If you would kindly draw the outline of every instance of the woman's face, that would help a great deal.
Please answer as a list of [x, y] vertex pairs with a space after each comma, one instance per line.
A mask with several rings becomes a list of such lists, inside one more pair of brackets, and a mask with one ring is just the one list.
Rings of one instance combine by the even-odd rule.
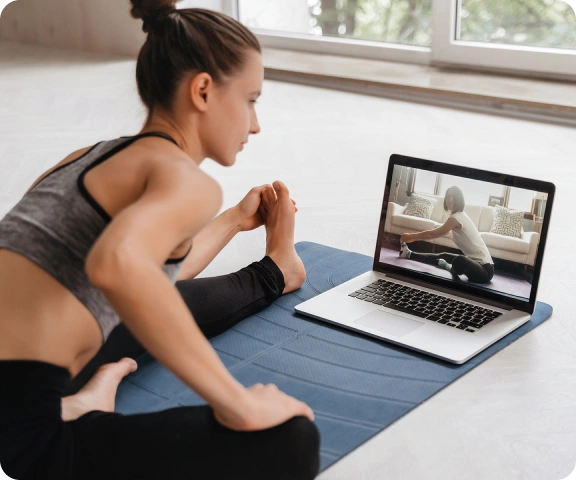
[[243, 149], [243, 145], [248, 142], [249, 135], [258, 133], [260, 129], [255, 109], [256, 100], [261, 93], [264, 76], [264, 69], [261, 56], [258, 52], [251, 50], [246, 53], [245, 65], [240, 73], [226, 81], [223, 85], [215, 86], [210, 101], [210, 107], [204, 116], [202, 128], [204, 135], [203, 141], [206, 157], [211, 158], [223, 166], [230, 166], [234, 164], [238, 153]]

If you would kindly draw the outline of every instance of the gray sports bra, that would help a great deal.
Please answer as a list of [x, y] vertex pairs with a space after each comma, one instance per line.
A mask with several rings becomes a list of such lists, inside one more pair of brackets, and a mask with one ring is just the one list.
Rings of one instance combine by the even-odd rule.
[[[159, 132], [150, 132], [135, 136], [100, 142], [79, 158], [53, 170], [28, 192], [0, 222], [0, 248], [5, 248], [21, 254], [36, 263], [72, 292], [88, 309], [95, 317], [102, 331], [103, 341], [107, 339], [111, 331], [120, 323], [120, 319], [100, 291], [89, 282], [84, 270], [85, 260], [90, 249], [111, 219], [107, 212], [97, 203], [84, 186], [84, 177], [88, 171], [116, 154], [140, 138], [148, 136], [160, 136], [178, 145], [170, 136]], [[178, 259], [170, 259], [163, 265], [163, 270], [171, 280], [175, 282], [185, 257]]]

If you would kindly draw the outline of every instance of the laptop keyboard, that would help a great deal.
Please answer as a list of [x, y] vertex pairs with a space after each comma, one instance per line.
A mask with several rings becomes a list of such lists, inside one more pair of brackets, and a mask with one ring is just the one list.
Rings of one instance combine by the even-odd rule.
[[502, 314], [492, 310], [409, 287], [403, 285], [380, 279], [350, 294], [354, 298], [420, 317], [425, 319], [473, 333]]

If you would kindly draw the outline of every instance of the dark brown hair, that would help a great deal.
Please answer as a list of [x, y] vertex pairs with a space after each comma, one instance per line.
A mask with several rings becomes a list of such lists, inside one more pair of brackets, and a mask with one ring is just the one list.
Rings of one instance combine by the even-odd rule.
[[225, 79], [241, 71], [245, 61], [245, 54], [250, 49], [261, 52], [258, 40], [245, 26], [227, 15], [217, 12], [199, 8], [175, 9], [176, 0], [132, 0], [131, 17], [143, 19], [143, 30], [149, 35], [139, 54], [136, 69], [136, 78], [140, 97], [149, 110], [149, 116], [157, 106], [170, 111], [179, 82], [190, 73], [207, 72], [217, 84], [223, 83]]
[[461, 189], [456, 186], [452, 186], [447, 189], [445, 194], [444, 201], [444, 210], [448, 211], [446, 203], [446, 199], [450, 194], [453, 199], [453, 209], [452, 213], [462, 212], [465, 207], [465, 201], [463, 193]]

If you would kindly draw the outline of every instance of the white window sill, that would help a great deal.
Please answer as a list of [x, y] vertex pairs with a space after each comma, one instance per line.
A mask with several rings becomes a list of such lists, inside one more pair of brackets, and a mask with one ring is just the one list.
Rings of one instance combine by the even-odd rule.
[[358, 93], [494, 114], [510, 116], [565, 125], [576, 126], [576, 83], [570, 82], [524, 78], [459, 70], [451, 70], [421, 65], [416, 65], [270, 48], [263, 48], [263, 56], [267, 79], [291, 82]]

